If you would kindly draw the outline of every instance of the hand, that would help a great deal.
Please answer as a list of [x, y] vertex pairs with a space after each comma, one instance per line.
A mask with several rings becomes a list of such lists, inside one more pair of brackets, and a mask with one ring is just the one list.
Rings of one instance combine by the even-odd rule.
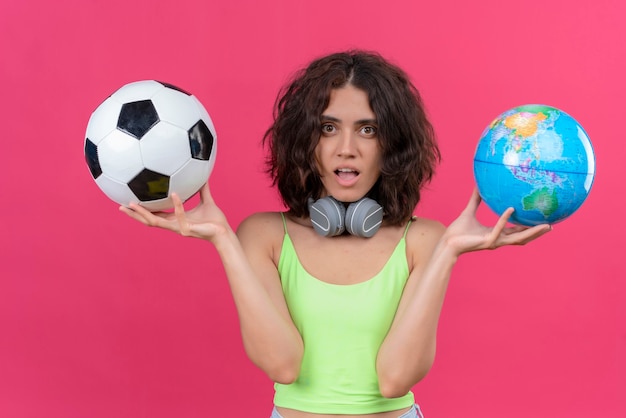
[[507, 245], [524, 245], [552, 230], [551, 224], [544, 224], [531, 227], [518, 225], [507, 226], [510, 217], [515, 210], [509, 207], [500, 217], [496, 224], [492, 228], [482, 225], [476, 218], [476, 212], [482, 200], [477, 190], [475, 189], [468, 204], [459, 217], [448, 226], [443, 238], [446, 243], [454, 249], [457, 255], [467, 252], [489, 249], [495, 249]]
[[174, 205], [174, 212], [151, 212], [144, 208], [140, 205], [132, 203], [128, 207], [120, 206], [120, 210], [132, 218], [148, 226], [166, 229], [180, 234], [184, 236], [189, 236], [214, 241], [215, 237], [228, 231], [230, 227], [223, 213], [216, 205], [210, 193], [208, 182], [200, 190], [200, 203], [195, 207], [189, 211], [185, 211], [182, 201], [175, 193], [171, 195]]

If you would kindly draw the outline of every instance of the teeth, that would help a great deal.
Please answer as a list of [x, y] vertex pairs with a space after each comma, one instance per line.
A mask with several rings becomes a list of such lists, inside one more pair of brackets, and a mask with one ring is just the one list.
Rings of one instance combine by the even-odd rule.
[[354, 172], [354, 170], [346, 168], [341, 168], [336, 171], [343, 172]]

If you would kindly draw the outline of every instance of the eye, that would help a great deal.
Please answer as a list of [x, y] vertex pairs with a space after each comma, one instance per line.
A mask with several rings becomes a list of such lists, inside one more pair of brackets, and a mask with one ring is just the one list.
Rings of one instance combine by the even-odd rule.
[[368, 137], [372, 137], [376, 136], [377, 132], [377, 128], [373, 126], [369, 125], [365, 125], [360, 128], [360, 133], [364, 136]]
[[322, 134], [326, 134], [326, 135], [334, 133], [336, 130], [335, 126], [329, 123], [324, 123], [321, 128]]

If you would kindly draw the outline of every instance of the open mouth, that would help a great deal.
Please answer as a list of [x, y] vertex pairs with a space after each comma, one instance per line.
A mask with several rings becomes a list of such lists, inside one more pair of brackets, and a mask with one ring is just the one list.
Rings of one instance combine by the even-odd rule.
[[350, 180], [356, 178], [359, 174], [359, 172], [353, 169], [347, 168], [342, 168], [335, 170], [335, 175], [344, 180]]

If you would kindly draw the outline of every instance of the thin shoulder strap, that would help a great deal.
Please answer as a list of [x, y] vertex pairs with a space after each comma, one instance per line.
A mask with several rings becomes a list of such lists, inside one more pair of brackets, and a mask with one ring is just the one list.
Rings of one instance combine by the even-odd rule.
[[415, 216], [412, 216], [409, 220], [405, 229], [404, 233], [403, 238], [406, 238], [406, 236], [408, 232], [410, 226], [413, 221], [417, 219]]
[[284, 215], [284, 212], [281, 212], [281, 215], [283, 223], [284, 229], [284, 233], [287, 234], [287, 230], [286, 219]]

